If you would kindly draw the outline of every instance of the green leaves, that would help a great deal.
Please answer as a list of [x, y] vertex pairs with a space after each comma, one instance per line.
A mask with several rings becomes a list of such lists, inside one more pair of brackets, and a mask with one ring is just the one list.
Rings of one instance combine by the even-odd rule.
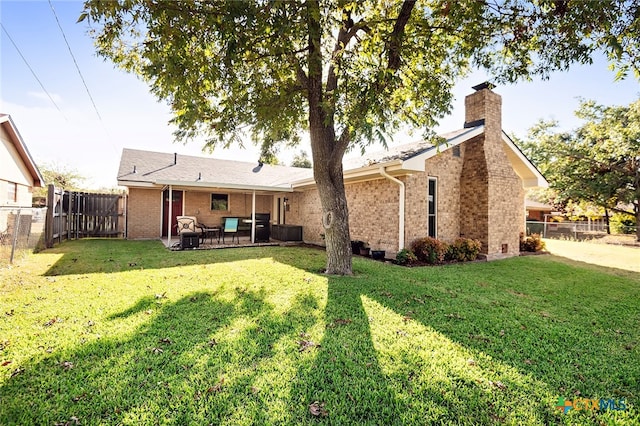
[[585, 121], [582, 126], [570, 133], [559, 134], [553, 132], [554, 123], [540, 123], [529, 132], [530, 141], [523, 143], [524, 150], [539, 166], [558, 195], [561, 204], [566, 205], [576, 202], [587, 202], [603, 208], [618, 211], [625, 211], [637, 217], [640, 213], [640, 99], [626, 107], [596, 105], [594, 101], [582, 101], [576, 115]]

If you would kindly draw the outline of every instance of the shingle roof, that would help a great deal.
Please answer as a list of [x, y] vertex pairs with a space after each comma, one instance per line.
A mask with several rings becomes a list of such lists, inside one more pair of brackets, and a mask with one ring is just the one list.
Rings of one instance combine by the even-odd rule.
[[139, 183], [165, 184], [169, 182], [181, 182], [186, 185], [199, 183], [222, 187], [251, 188], [258, 187], [278, 189], [286, 189], [291, 188], [291, 182], [300, 179], [311, 177], [313, 173], [311, 169], [282, 166], [276, 166], [265, 164], [259, 168], [257, 163], [243, 162], [185, 155], [138, 150], [124, 148], [122, 155], [118, 175], [118, 181], [125, 185]]
[[[421, 140], [396, 146], [392, 146], [385, 150], [370, 153], [366, 153], [361, 157], [347, 159], [343, 164], [344, 170], [351, 170], [376, 164], [384, 163], [396, 160], [404, 161], [416, 156], [438, 148], [437, 146], [433, 145], [431, 141]], [[455, 131], [440, 135], [438, 136], [446, 141], [442, 144], [441, 149], [449, 148], [448, 143], [457, 137], [471, 131], [475, 130], [475, 128], [464, 128]]]

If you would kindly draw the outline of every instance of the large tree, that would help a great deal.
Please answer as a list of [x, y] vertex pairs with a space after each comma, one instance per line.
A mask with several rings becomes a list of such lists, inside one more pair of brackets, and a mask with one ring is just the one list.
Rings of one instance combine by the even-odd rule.
[[[640, 99], [627, 106], [601, 106], [592, 101], [582, 101], [576, 115], [585, 121], [581, 126], [570, 132], [555, 132], [556, 122], [539, 122], [530, 132], [527, 140], [522, 142], [522, 148], [539, 166], [547, 178], [560, 204], [584, 202], [603, 208], [605, 212], [611, 211], [633, 215], [636, 219], [636, 224], [640, 224]], [[640, 242], [640, 227], [637, 227], [637, 238]]]
[[274, 143], [295, 141], [302, 130], [308, 130], [311, 143], [314, 175], [322, 205], [327, 249], [327, 273], [351, 274], [351, 263], [348, 212], [343, 179], [342, 160], [346, 150], [366, 147], [372, 140], [383, 140], [403, 125], [429, 129], [451, 109], [452, 85], [474, 65], [489, 68], [498, 80], [511, 81], [537, 74], [546, 77], [552, 70], [565, 69], [573, 62], [589, 62], [592, 51], [604, 49], [621, 72], [640, 70], [637, 35], [640, 25], [638, 6], [629, 1], [504, 0], [362, 1], [177, 1], [131, 0], [110, 1], [88, 0], [80, 20], [90, 17], [99, 53], [146, 80], [154, 94], [171, 105], [179, 139], [190, 139], [205, 135], [208, 147], [241, 143], [248, 132], [254, 139]]

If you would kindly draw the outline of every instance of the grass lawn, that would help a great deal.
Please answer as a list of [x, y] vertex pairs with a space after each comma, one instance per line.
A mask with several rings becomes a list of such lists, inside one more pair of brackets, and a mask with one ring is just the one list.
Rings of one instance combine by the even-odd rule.
[[[528, 256], [501, 261], [439, 267], [405, 268], [360, 258], [354, 259], [355, 277], [328, 277], [318, 273], [325, 264], [324, 252], [310, 248], [272, 247], [207, 251], [169, 252], [158, 242], [86, 240], [67, 242], [0, 271], [0, 424], [9, 425], [272, 424], [640, 424], [640, 276], [603, 268], [585, 267], [554, 256]], [[587, 410], [586, 399], [614, 399], [623, 410]], [[579, 404], [564, 414], [555, 407], [561, 397]]]

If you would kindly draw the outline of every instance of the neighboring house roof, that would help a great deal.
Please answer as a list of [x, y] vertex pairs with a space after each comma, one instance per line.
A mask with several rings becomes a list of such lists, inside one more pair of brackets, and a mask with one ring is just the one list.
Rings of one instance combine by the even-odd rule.
[[0, 125], [8, 135], [23, 163], [27, 169], [33, 180], [33, 187], [40, 187], [44, 186], [44, 179], [40, 172], [27, 148], [25, 143], [15, 125], [9, 114], [0, 113]]
[[525, 207], [527, 210], [554, 211], [554, 207], [550, 205], [543, 203], [535, 201], [529, 199], [525, 199]]
[[118, 175], [118, 184], [123, 186], [144, 187], [171, 185], [212, 188], [222, 188], [232, 190], [281, 191], [293, 191], [291, 182], [313, 175], [312, 169], [281, 166], [244, 162], [157, 152], [146, 151], [124, 148], [122, 155]]

